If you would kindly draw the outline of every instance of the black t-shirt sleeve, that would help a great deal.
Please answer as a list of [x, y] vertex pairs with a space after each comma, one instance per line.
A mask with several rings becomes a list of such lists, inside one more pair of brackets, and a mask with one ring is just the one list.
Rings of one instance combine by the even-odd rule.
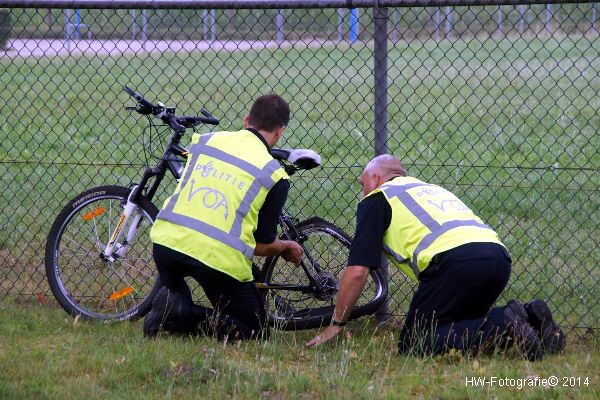
[[277, 232], [277, 228], [278, 220], [286, 200], [289, 188], [289, 183], [287, 179], [280, 179], [269, 191], [259, 212], [257, 228], [254, 233], [254, 237], [257, 243], [265, 244], [269, 244], [276, 240]]
[[381, 264], [381, 257], [383, 246], [383, 237], [391, 222], [392, 210], [383, 193], [377, 193], [362, 200], [358, 205], [356, 216], [356, 231], [350, 249], [348, 264], [349, 266], [356, 265], [365, 266], [376, 270]]

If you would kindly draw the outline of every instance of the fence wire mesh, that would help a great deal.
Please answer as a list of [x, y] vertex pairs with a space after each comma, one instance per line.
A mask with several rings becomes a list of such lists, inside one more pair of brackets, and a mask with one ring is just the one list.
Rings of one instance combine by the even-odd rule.
[[[51, 224], [65, 204], [85, 189], [104, 184], [128, 186], [139, 179], [143, 168], [154, 163], [169, 133], [155, 130], [150, 143], [146, 120], [123, 109], [132, 102], [121, 87], [129, 85], [148, 98], [176, 106], [179, 113], [192, 114], [204, 107], [221, 118], [221, 129], [238, 129], [254, 97], [271, 91], [288, 99], [293, 115], [282, 147], [311, 148], [322, 154], [323, 168], [294, 175], [287, 210], [301, 218], [322, 216], [352, 235], [356, 204], [360, 197], [359, 173], [374, 153], [374, 22], [372, 9], [200, 10], [0, 9], [0, 124], [3, 137], [0, 158], [2, 210], [0, 214], [0, 293], [30, 295], [48, 292], [44, 268], [44, 247]], [[498, 232], [513, 256], [513, 275], [501, 300], [544, 298], [556, 309], [557, 319], [571, 326], [597, 328], [600, 315], [599, 231], [600, 211], [600, 116], [600, 37], [595, 4], [389, 8], [387, 29], [388, 151], [404, 160], [412, 176], [444, 186], [458, 196]], [[406, 311], [414, 286], [395, 270], [390, 270], [390, 310], [399, 317]], [[166, 179], [155, 202], [160, 205], [176, 184]]]

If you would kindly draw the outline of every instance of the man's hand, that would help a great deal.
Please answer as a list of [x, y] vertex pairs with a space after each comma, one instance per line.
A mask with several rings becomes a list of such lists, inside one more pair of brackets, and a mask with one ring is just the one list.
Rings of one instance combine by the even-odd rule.
[[285, 261], [294, 263], [296, 266], [300, 266], [301, 258], [303, 253], [303, 249], [297, 242], [291, 241], [285, 241], [285, 249], [281, 253], [281, 255]]
[[257, 256], [282, 256], [287, 262], [292, 262], [298, 266], [300, 265], [303, 249], [298, 243], [293, 241], [276, 239], [274, 242], [267, 244], [256, 243], [255, 252], [253, 253]]
[[[348, 266], [344, 271], [341, 281], [336, 304], [332, 318], [338, 322], [347, 321], [353, 308], [363, 289], [366, 281], [369, 275], [370, 269], [364, 266]], [[317, 346], [330, 340], [341, 332], [343, 328], [339, 326], [331, 325], [318, 335], [306, 343], [307, 348]]]
[[307, 342], [306, 345], [308, 348], [318, 346], [330, 340], [342, 332], [343, 328], [338, 326], [330, 325], [332, 326], [327, 327], [323, 332]]

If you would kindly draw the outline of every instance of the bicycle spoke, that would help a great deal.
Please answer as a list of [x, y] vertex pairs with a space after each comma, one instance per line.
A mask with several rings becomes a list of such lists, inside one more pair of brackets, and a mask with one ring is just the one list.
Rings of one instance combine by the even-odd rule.
[[[118, 313], [117, 302], [118, 301], [113, 301], [114, 305], [114, 310], [115, 314]], [[110, 293], [114, 293], [118, 290], [113, 286], [112, 288], [112, 292]]]
[[[74, 241], [70, 239], [68, 239], [69, 243], [73, 243], [79, 248], [83, 248], [83, 245]], [[84, 250], [82, 250], [84, 255], [89, 256], [90, 254], [94, 254], [94, 255], [98, 254], [97, 252], [93, 252]], [[75, 253], [77, 251], [75, 250], [69, 250], [73, 253]], [[65, 249], [69, 249], [66, 245], [65, 248]]]
[[[67, 238], [67, 239], [70, 245], [70, 243], [76, 244], [74, 245], [78, 247], [83, 247], [83, 244], [79, 243], [74, 240], [70, 238]], [[68, 246], [65, 246], [65, 248], [68, 248]], [[93, 242], [92, 245], [94, 245]]]
[[92, 219], [94, 227], [94, 229], [96, 237], [96, 243], [98, 246], [98, 251], [102, 252], [103, 250], [98, 232], [96, 223], [95, 219]]
[[93, 253], [87, 252], [77, 252], [75, 251], [71, 254], [76, 255], [88, 256]]
[[141, 270], [132, 264], [128, 263], [129, 262], [122, 261], [123, 264], [128, 266], [134, 269], [140, 273], [141, 274], [149, 278], [152, 278], [152, 274], [149, 274]]
[[121, 274], [117, 272], [116, 268], [114, 267], [114, 263], [109, 262], [108, 264], [110, 268], [116, 275], [120, 277], [123, 282], [128, 286], [131, 286], [129, 281], [128, 281], [126, 277]]

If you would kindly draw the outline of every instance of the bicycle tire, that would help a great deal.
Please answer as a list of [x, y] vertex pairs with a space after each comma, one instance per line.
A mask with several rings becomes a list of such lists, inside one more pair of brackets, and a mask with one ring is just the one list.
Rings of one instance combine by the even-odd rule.
[[[269, 289], [260, 291], [270, 325], [277, 329], [284, 330], [301, 330], [318, 328], [330, 323], [335, 304], [334, 297], [323, 300], [318, 299], [314, 296], [286, 290]], [[348, 252], [352, 239], [342, 230], [336, 226], [318, 217], [314, 217], [295, 225], [300, 236], [305, 236], [304, 245], [323, 270], [334, 275], [339, 283], [348, 258]], [[388, 287], [386, 278], [378, 269], [371, 270], [363, 292], [349, 318], [350, 320], [375, 313], [381, 306], [387, 297]], [[269, 257], [265, 261], [261, 271], [261, 279], [268, 284], [308, 284], [308, 278], [302, 269], [287, 263], [279, 257]], [[308, 262], [305, 254], [304, 260]]]
[[[158, 273], [153, 261], [149, 230], [158, 213], [156, 206], [146, 198], [141, 198], [137, 209], [143, 214], [134, 242], [128, 245], [128, 254], [111, 262], [103, 260], [100, 255], [120, 217], [132, 189], [119, 186], [99, 186], [83, 192], [68, 203], [58, 215], [48, 234], [45, 253], [45, 269], [50, 288], [61, 307], [70, 314], [88, 320], [120, 321], [141, 318], [149, 311], [153, 297], [158, 289]], [[123, 227], [122, 238], [127, 232], [127, 227]], [[135, 213], [130, 217], [128, 224], [133, 220]]]

